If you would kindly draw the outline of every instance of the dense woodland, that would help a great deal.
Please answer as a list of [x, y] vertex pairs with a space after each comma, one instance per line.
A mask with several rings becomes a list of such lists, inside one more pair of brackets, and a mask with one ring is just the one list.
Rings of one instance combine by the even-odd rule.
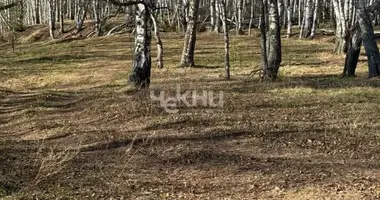
[[[380, 75], [380, 56], [375, 40], [373, 25], [377, 25], [380, 19], [380, 2], [361, 0], [352, 1], [346, 0], [250, 0], [190, 0], [176, 1], [172, 0], [148, 1], [86, 0], [77, 0], [73, 1], [61, 0], [3, 1], [4, 8], [1, 13], [0, 26], [1, 35], [11, 32], [22, 31], [28, 26], [39, 24], [45, 24], [49, 26], [51, 39], [65, 32], [64, 24], [69, 21], [74, 21], [76, 25], [76, 31], [79, 35], [85, 21], [90, 19], [94, 24], [94, 30], [85, 37], [108, 35], [124, 26], [130, 26], [134, 27], [135, 36], [133, 72], [129, 79], [139, 88], [148, 86], [150, 81], [151, 67], [150, 45], [152, 35], [154, 35], [158, 49], [157, 64], [159, 68], [163, 68], [163, 46], [159, 32], [163, 30], [170, 31], [185, 32], [184, 46], [179, 67], [190, 67], [195, 65], [194, 56], [194, 51], [196, 47], [196, 37], [197, 31], [223, 32], [225, 43], [225, 77], [230, 79], [229, 48], [229, 32], [232, 28], [236, 34], [251, 34], [251, 29], [258, 27], [261, 31], [262, 66], [261, 75], [262, 80], [275, 80], [281, 63], [281, 29], [286, 29], [286, 37], [291, 37], [293, 25], [300, 28], [299, 39], [313, 39], [317, 31], [335, 33], [335, 47], [333, 51], [337, 54], [347, 53], [343, 76], [354, 76], [361, 44], [364, 44], [368, 57], [369, 77], [375, 77]], [[108, 20], [120, 15], [125, 15], [125, 23], [120, 25], [105, 33], [103, 29]]]

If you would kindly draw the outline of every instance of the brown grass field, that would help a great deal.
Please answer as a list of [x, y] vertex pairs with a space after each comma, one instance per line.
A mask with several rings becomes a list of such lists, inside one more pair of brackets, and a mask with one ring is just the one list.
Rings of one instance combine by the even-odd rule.
[[[256, 75], [250, 76], [251, 71], [258, 68], [260, 63], [260, 50], [257, 36], [231, 36], [231, 56], [232, 80], [226, 81], [223, 77], [223, 44], [222, 35], [203, 33], [198, 36], [196, 51], [196, 67], [188, 69], [177, 68], [183, 44], [182, 35], [171, 33], [163, 33], [165, 69], [152, 69], [151, 91], [166, 91], [166, 95], [175, 95], [177, 86], [181, 86], [182, 90], [224, 91], [224, 107], [213, 108], [205, 106], [189, 107], [179, 104], [179, 113], [169, 115], [156, 101], [152, 101], [148, 91], [134, 92], [127, 82], [131, 63], [132, 35], [123, 35], [70, 41], [40, 42], [17, 44], [14, 54], [10, 44], [0, 44], [0, 199], [301, 199], [380, 199], [380, 95], [378, 79], [367, 80], [366, 58], [363, 52], [360, 61], [357, 79], [340, 79], [344, 57], [332, 54], [333, 44], [322, 38], [311, 41], [302, 41], [295, 39], [283, 39], [283, 61], [279, 80], [273, 83], [261, 83]], [[155, 46], [153, 41], [153, 57], [155, 57]]]

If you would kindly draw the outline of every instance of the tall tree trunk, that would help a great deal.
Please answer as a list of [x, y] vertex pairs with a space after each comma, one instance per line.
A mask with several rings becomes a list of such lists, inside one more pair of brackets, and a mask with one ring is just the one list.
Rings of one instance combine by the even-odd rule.
[[251, 35], [251, 31], [254, 18], [254, 12], [255, 0], [251, 0], [250, 11], [250, 17], [248, 30], [248, 34], [249, 36]]
[[35, 0], [35, 12], [36, 20], [36, 24], [40, 24], [41, 23], [40, 16], [40, 0]]
[[261, 80], [264, 81], [265, 72], [268, 68], [267, 46], [267, 28], [268, 20], [267, 16], [268, 12], [268, 0], [260, 0], [261, 7], [260, 20], [260, 28], [261, 36], [260, 41], [261, 51], [262, 63], [262, 67]]
[[180, 66], [183, 67], [190, 67], [194, 66], [194, 53], [195, 49], [196, 37], [197, 22], [198, 16], [199, 0], [189, 0], [189, 5], [187, 21], [187, 26], [185, 35], [184, 46], [181, 59]]
[[49, 0], [49, 27], [49, 31], [51, 39], [55, 39], [54, 30], [55, 32], [55, 4], [55, 0]]
[[335, 15], [336, 27], [335, 36], [336, 34], [335, 43], [335, 47], [334, 52], [337, 54], [343, 54], [346, 50], [347, 46], [346, 45], [346, 23], [342, 6], [341, 0], [332, 0], [333, 2], [334, 11]]
[[284, 22], [285, 18], [284, 11], [284, 3], [283, 1], [285, 0], [277, 0], [278, 2], [278, 6], [279, 22], [280, 23], [279, 26], [281, 27]]
[[315, 0], [314, 10], [312, 23], [312, 27], [310, 37], [311, 39], [315, 37], [316, 31], [318, 25], [319, 9], [319, 1], [321, 0]]
[[83, 2], [79, 2], [79, 4], [74, 6], [78, 7], [77, 8], [76, 15], [76, 26], [77, 32], [78, 34], [82, 30], [85, 18], [87, 14], [88, 2], [87, 0], [83, 0]]
[[372, 24], [369, 13], [366, 8], [366, 1], [364, 0], [358, 0], [357, 5], [357, 15], [359, 24], [361, 31], [361, 38], [362, 36], [364, 46], [368, 59], [369, 77], [375, 77], [380, 75], [380, 56], [379, 49], [377, 45]]
[[292, 33], [292, 29], [293, 23], [292, 23], [294, 7], [295, 0], [287, 0], [288, 4], [287, 2], [287, 38], [290, 38]]
[[346, 55], [345, 64], [342, 77], [354, 77], [356, 69], [360, 54], [362, 41], [360, 30], [360, 27], [348, 32], [348, 37], [347, 46], [348, 46]]
[[[214, 32], [219, 33], [220, 25], [220, 13], [219, 6], [215, 6], [215, 21], [214, 28]], [[215, 5], [219, 4], [218, 3], [218, 0], [215, 0]]]
[[[352, 3], [352, 8], [351, 8], [353, 13], [352, 18], [352, 28], [348, 34], [348, 48], [345, 61], [345, 66], [343, 72], [343, 77], [351, 77], [355, 76], [355, 72], [357, 65], [360, 53], [360, 49], [362, 42], [362, 35], [359, 23], [354, 21], [358, 18], [359, 12], [355, 12], [357, 11], [356, 6], [359, 8], [360, 7]], [[378, 1], [374, 3], [370, 7], [366, 9], [366, 11], [371, 13], [371, 19], [375, 17], [380, 11], [380, 1]]]
[[302, 25], [302, 19], [303, 21], [302, 15], [302, 11], [304, 6], [303, 5], [303, 1], [305, 0], [298, 0], [298, 25], [301, 29]]
[[239, 35], [243, 34], [242, 24], [243, 20], [243, 6], [244, 0], [237, 0], [237, 18], [236, 20], [237, 24], [236, 22], [237, 30], [237, 35]]
[[60, 12], [60, 17], [59, 15], [60, 21], [60, 32], [62, 35], [65, 31], [64, 30], [64, 8], [63, 10], [64, 6], [64, 0], [59, 0]]
[[312, 0], [305, 0], [305, 8], [304, 12], [303, 21], [300, 34], [300, 38], [304, 39], [309, 38], [309, 37], [311, 33], [313, 21], [313, 5]]
[[215, 9], [216, 5], [215, 0], [210, 0], [210, 30], [213, 31], [215, 27]]
[[142, 4], [136, 4], [135, 24], [135, 28], [134, 45], [133, 66], [132, 73], [130, 76], [129, 81], [134, 84], [137, 89], [145, 88], [149, 87], [150, 82], [151, 68], [151, 27], [150, 16], [149, 12], [150, 12], [146, 6]]
[[227, 27], [226, 8], [226, 0], [219, 0], [219, 6], [221, 14], [223, 30], [224, 34], [225, 52], [225, 77], [227, 80], [230, 79], [230, 67], [229, 48], [229, 31]]
[[164, 67], [163, 60], [163, 46], [162, 41], [160, 35], [159, 24], [158, 26], [157, 20], [153, 12], [151, 12], [150, 15], [152, 22], [154, 30], [155, 40], [156, 38], [157, 52], [157, 56], [156, 60], [157, 64], [157, 67], [161, 69], [162, 68]]
[[267, 30], [266, 37], [267, 35], [266, 44], [266, 48], [267, 54], [266, 52], [267, 58], [267, 67], [263, 69], [263, 74], [262, 79], [264, 80], [273, 81], [277, 79], [278, 72], [281, 62], [281, 42], [280, 31], [279, 18], [277, 0], [269, 0], [268, 11], [268, 19]]
[[101, 12], [100, 1], [98, 0], [93, 0], [93, 15], [94, 19], [95, 31], [96, 36], [100, 36], [102, 33], [101, 27], [100, 10]]

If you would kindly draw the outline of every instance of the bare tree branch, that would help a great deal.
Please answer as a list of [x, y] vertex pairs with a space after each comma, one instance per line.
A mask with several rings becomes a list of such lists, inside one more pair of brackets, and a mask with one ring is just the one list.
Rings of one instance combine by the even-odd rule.
[[17, 1], [6, 5], [0, 5], [0, 10], [3, 10], [11, 8], [17, 6], [20, 2], [21, 4], [21, 1]]
[[118, 0], [109, 0], [109, 2], [115, 5], [120, 6], [129, 6], [138, 4], [142, 4], [146, 6], [147, 6], [147, 3], [145, 1], [141, 0], [130, 0], [126, 2], [121, 2]]

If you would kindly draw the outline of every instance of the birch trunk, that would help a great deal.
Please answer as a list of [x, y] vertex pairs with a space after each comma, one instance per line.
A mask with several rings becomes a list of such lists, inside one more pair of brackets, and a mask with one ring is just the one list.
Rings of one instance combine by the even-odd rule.
[[251, 0], [250, 13], [250, 18], [248, 30], [248, 35], [250, 36], [251, 34], [251, 30], [254, 17], [254, 11], [255, 1], [253, 0]]
[[210, 3], [210, 30], [213, 31], [215, 27], [215, 6], [216, 8], [215, 0], [211, 0]]
[[309, 35], [310, 37], [313, 21], [313, 11], [312, 0], [305, 0], [305, 8], [304, 12], [303, 21], [300, 34], [300, 38], [303, 39], [309, 38]]
[[333, 6], [335, 15], [336, 27], [335, 36], [336, 34], [335, 43], [335, 47], [334, 52], [337, 54], [343, 54], [346, 50], [346, 26], [344, 14], [343, 12], [341, 0], [333, 0]]
[[236, 23], [237, 29], [237, 35], [239, 35], [243, 34], [242, 24], [243, 20], [243, 2], [245, 1], [241, 0], [236, 0], [238, 1], [237, 4], [237, 20], [236, 18], [237, 25]]
[[260, 76], [262, 81], [264, 81], [265, 73], [265, 72], [268, 68], [267, 46], [267, 24], [268, 22], [267, 17], [268, 11], [267, 13], [268, 5], [268, 0], [259, 0], [261, 1], [261, 5], [260, 24], [260, 30], [261, 34], [260, 43], [261, 48], [262, 66], [262, 72]]
[[64, 0], [59, 0], [60, 14], [59, 12], [60, 24], [60, 32], [62, 35], [65, 31], [64, 30], [64, 9], [63, 11], [64, 5]]
[[137, 4], [136, 7], [135, 21], [135, 25], [136, 31], [135, 29], [134, 43], [133, 66], [132, 73], [130, 76], [129, 81], [134, 84], [137, 89], [148, 88], [150, 83], [151, 67], [151, 37], [150, 16], [148, 8], [142, 4]]
[[159, 24], [158, 26], [157, 20], [154, 14], [151, 11], [150, 15], [152, 22], [154, 30], [154, 33], [156, 41], [157, 49], [157, 56], [156, 60], [157, 64], [157, 67], [161, 69], [162, 68], [164, 67], [163, 60], [163, 46], [162, 41], [160, 35]]
[[360, 35], [360, 30], [361, 29], [357, 28], [356, 29], [348, 33], [348, 37], [347, 46], [348, 46], [345, 60], [345, 64], [342, 77], [354, 77], [356, 69], [360, 54], [362, 42], [362, 39]]
[[269, 0], [268, 9], [268, 18], [266, 26], [267, 31], [266, 36], [266, 44], [263, 43], [262, 45], [265, 46], [267, 62], [266, 66], [264, 65], [263, 71], [262, 80], [266, 81], [273, 81], [277, 79], [278, 72], [281, 62], [281, 42], [280, 31], [279, 18], [277, 0]]
[[225, 53], [225, 77], [228, 81], [230, 78], [230, 67], [229, 48], [229, 31], [227, 27], [226, 8], [226, 0], [219, 0], [219, 6], [221, 14], [223, 30], [224, 35]]
[[319, 9], [319, 1], [321, 0], [315, 0], [314, 11], [313, 16], [312, 27], [310, 37], [311, 39], [315, 37], [316, 31], [318, 25]]
[[292, 23], [294, 7], [295, 0], [287, 0], [288, 4], [287, 2], [287, 38], [290, 38], [292, 33], [292, 29], [293, 23]]
[[370, 78], [380, 76], [380, 56], [379, 49], [377, 45], [372, 24], [372, 21], [366, 7], [366, 1], [364, 0], [358, 0], [357, 5], [357, 16], [359, 24], [361, 31], [361, 36], [363, 40], [364, 47], [367, 55], [368, 60], [369, 76]]
[[185, 35], [184, 46], [181, 59], [180, 66], [183, 67], [190, 67], [194, 66], [194, 53], [195, 49], [196, 37], [197, 22], [198, 16], [199, 0], [189, 0], [189, 7], [187, 21], [187, 26]]
[[93, 15], [94, 19], [95, 31], [96, 36], [100, 36], [102, 33], [101, 27], [100, 10], [101, 12], [100, 4], [99, 0], [93, 0]]
[[49, 0], [49, 27], [49, 31], [51, 39], [55, 39], [54, 30], [55, 32], [55, 5], [54, 1], [56, 0]]

